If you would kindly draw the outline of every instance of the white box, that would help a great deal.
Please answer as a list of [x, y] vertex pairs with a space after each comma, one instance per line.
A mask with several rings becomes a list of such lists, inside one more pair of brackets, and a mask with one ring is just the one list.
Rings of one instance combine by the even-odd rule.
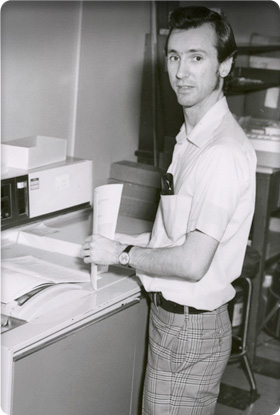
[[66, 139], [43, 136], [33, 136], [16, 139], [2, 143], [2, 161], [5, 166], [15, 168], [27, 170], [62, 161], [66, 159], [67, 142]]
[[278, 153], [278, 157], [280, 157], [279, 155], [280, 153], [280, 140], [272, 140], [256, 138], [250, 138], [250, 142], [253, 146], [256, 151], [261, 151], [265, 152]]
[[275, 168], [280, 168], [280, 160], [279, 153], [274, 152], [260, 151], [257, 150], [256, 152], [257, 160], [257, 165], [260, 166]]
[[249, 66], [252, 68], [258, 68], [275, 70], [279, 70], [280, 64], [280, 59], [275, 57], [259, 56], [250, 56], [249, 61]]

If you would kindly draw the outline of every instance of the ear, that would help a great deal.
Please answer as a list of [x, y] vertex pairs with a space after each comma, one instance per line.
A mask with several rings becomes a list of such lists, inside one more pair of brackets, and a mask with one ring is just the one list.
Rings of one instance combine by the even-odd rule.
[[225, 78], [230, 72], [232, 66], [233, 60], [232, 56], [221, 63], [219, 67], [219, 71], [220, 77]]

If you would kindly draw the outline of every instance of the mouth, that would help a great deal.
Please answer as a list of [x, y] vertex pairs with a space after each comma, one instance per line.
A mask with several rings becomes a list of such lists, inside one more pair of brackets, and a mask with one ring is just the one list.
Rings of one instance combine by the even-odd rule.
[[187, 85], [177, 85], [177, 88], [178, 92], [183, 92], [181, 93], [187, 92], [194, 88], [193, 86]]

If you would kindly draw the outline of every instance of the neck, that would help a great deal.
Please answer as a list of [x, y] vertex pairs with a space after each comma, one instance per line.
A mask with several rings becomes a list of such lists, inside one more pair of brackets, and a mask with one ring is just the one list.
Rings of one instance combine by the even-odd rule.
[[198, 123], [203, 117], [218, 101], [224, 97], [223, 91], [222, 90], [218, 90], [216, 91], [215, 91], [209, 96], [206, 99], [192, 107], [183, 107], [185, 123], [186, 131], [188, 135], [191, 131]]

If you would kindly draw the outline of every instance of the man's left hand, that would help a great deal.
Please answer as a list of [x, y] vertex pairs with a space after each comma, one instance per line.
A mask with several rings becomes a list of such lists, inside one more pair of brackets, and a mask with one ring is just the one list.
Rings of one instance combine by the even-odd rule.
[[120, 242], [109, 239], [99, 235], [93, 235], [88, 238], [82, 246], [81, 252], [81, 256], [85, 263], [93, 263], [97, 265], [113, 265], [119, 263], [119, 256], [121, 252], [125, 249], [126, 245], [122, 245]]

